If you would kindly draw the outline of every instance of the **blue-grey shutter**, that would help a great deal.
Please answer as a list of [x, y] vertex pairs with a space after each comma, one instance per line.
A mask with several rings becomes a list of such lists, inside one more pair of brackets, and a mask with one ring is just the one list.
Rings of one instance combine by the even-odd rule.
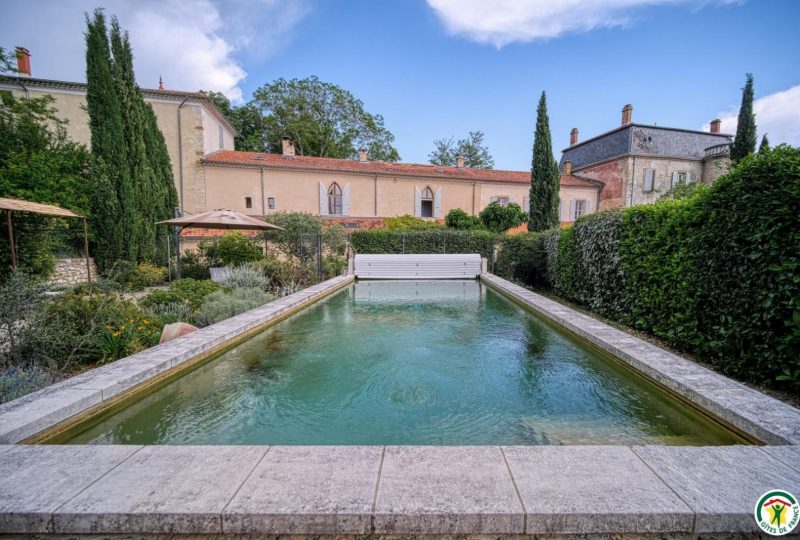
[[419, 187], [415, 187], [415, 191], [414, 212], [414, 216], [421, 217], [421, 191]]
[[439, 188], [434, 195], [434, 199], [433, 218], [441, 218], [442, 212], [441, 202], [442, 188]]
[[342, 215], [346, 216], [350, 216], [350, 185], [349, 183], [344, 186], [342, 193]]
[[319, 185], [319, 211], [320, 215], [328, 215], [328, 197], [327, 190], [324, 184], [320, 180]]
[[677, 172], [673, 172], [672, 175], [672, 187], [676, 187], [678, 185], [679, 181], [679, 173]]

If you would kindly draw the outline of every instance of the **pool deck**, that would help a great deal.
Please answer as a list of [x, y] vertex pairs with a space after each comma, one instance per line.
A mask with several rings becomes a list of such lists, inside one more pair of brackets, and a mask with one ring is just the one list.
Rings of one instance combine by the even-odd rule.
[[689, 538], [702, 534], [757, 535], [753, 512], [757, 498], [769, 488], [800, 492], [800, 411], [781, 402], [500, 278], [484, 273], [483, 282], [614, 355], [661, 384], [768, 445], [762, 446], [689, 447], [651, 446], [423, 446], [213, 446], [37, 445], [15, 444], [112, 399], [151, 379], [216, 351], [353, 282], [351, 276], [331, 280], [170, 342], [0, 406], [0, 448], [0, 533], [75, 535], [188, 535], [219, 534], [387, 536], [446, 535], [582, 535]]

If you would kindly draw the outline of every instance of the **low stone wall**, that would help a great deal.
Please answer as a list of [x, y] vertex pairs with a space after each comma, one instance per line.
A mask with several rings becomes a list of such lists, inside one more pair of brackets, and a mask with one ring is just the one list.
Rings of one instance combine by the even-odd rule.
[[[66, 258], [62, 259], [57, 259], [55, 265], [50, 281], [55, 284], [70, 285], [87, 282], [87, 276], [86, 259], [82, 258]], [[97, 278], [97, 269], [93, 258], [89, 258], [89, 262], [91, 278], [94, 282]]]

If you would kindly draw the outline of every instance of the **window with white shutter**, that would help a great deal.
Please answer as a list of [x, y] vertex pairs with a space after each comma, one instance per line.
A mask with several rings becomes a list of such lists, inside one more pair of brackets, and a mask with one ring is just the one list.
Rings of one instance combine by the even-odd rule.
[[655, 170], [653, 169], [644, 169], [643, 188], [643, 192], [652, 192], [654, 188]]
[[580, 217], [586, 213], [586, 200], [575, 200], [575, 213], [574, 218], [576, 219]]

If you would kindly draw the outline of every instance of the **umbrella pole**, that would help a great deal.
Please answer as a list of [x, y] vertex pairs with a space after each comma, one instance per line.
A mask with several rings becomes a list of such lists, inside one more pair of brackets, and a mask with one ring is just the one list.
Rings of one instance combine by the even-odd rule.
[[176, 279], [181, 279], [180, 244], [180, 234], [182, 230], [182, 227], [176, 227], [175, 231], [176, 237]]
[[87, 219], [84, 216], [83, 221], [84, 245], [84, 255], [86, 260], [87, 282], [91, 285], [91, 270], [89, 254], [88, 235]]
[[17, 264], [15, 248], [14, 242], [12, 222], [12, 211], [7, 209], [7, 225], [9, 245], [11, 257], [11, 264], [12, 268], [16, 268]]

